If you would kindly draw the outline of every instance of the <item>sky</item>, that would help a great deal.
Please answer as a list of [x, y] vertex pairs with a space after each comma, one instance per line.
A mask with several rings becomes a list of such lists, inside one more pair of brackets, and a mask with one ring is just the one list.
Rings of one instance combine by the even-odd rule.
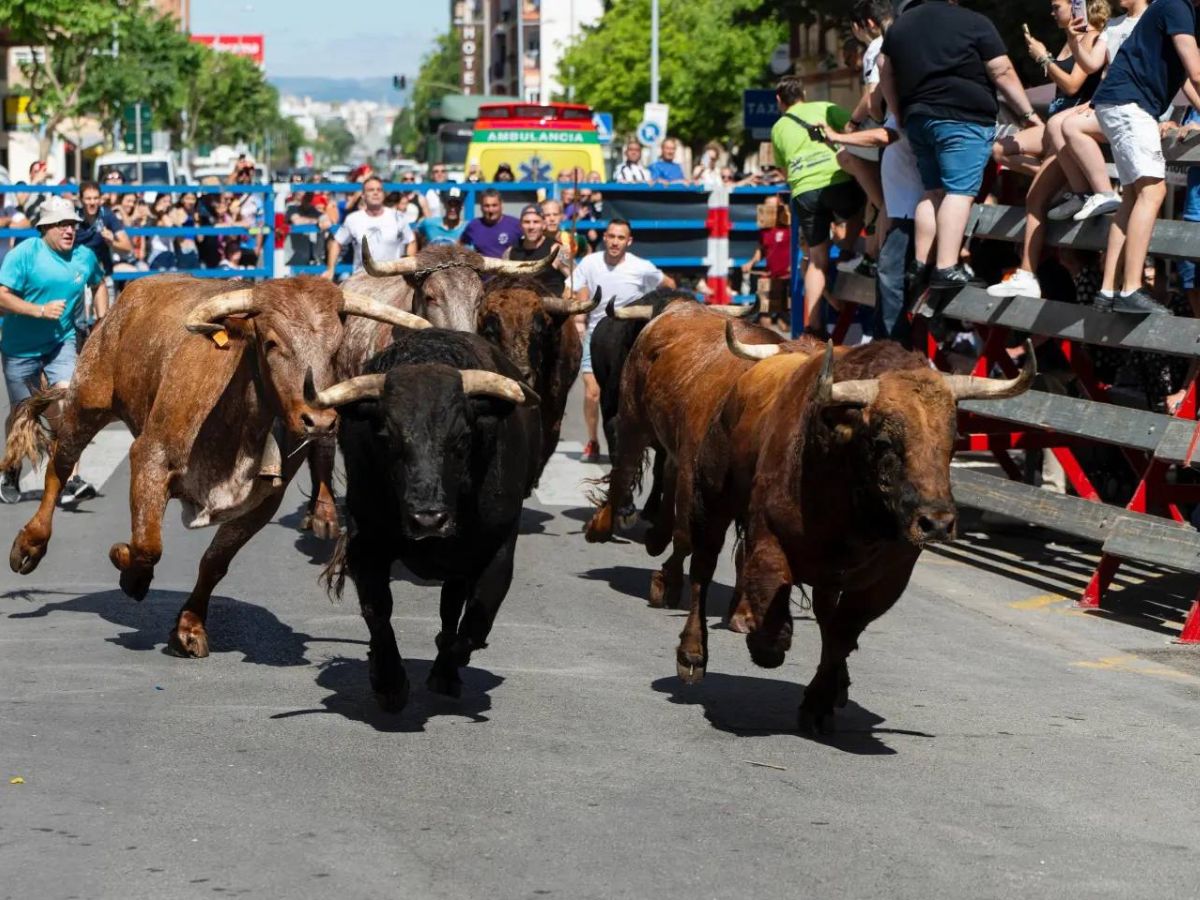
[[340, 4], [326, 0], [191, 0], [191, 33], [264, 34], [267, 76], [315, 76], [359, 78], [400, 74], [416, 75], [421, 57], [431, 48], [435, 37], [449, 28], [449, 0], [353, 0]]

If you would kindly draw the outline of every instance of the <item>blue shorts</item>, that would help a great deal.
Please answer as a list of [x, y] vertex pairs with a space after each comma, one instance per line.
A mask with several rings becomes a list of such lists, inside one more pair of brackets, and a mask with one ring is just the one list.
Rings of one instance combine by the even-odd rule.
[[593, 329], [589, 327], [583, 336], [583, 351], [580, 370], [581, 374], [593, 374], [590, 345]]
[[63, 343], [52, 348], [43, 355], [32, 357], [19, 357], [3, 356], [3, 367], [10, 407], [15, 406], [41, 388], [41, 377], [44, 373], [47, 387], [69, 383], [74, 375], [76, 364], [76, 343], [73, 337]]
[[995, 136], [995, 126], [913, 115], [905, 122], [905, 130], [916, 159], [919, 172], [926, 191], [943, 190], [948, 194], [975, 196], [981, 188], [985, 170], [992, 157], [992, 149]]

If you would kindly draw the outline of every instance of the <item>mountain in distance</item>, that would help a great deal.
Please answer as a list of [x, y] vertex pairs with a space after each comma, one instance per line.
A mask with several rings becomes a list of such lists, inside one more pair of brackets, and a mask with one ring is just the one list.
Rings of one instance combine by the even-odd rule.
[[405, 93], [394, 89], [391, 75], [357, 79], [308, 76], [269, 76], [267, 80], [278, 89], [280, 94], [311, 98], [316, 101], [341, 102], [352, 100], [364, 100], [383, 101], [395, 105], [401, 105], [406, 98]]

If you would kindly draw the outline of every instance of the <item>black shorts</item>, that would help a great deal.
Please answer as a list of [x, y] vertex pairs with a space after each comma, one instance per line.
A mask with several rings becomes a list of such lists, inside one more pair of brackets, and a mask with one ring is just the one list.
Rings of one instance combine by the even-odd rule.
[[815, 247], [830, 240], [830, 229], [835, 219], [845, 221], [863, 210], [866, 203], [866, 195], [857, 182], [852, 179], [803, 193], [793, 198], [793, 206], [798, 219], [800, 231], [806, 245]]

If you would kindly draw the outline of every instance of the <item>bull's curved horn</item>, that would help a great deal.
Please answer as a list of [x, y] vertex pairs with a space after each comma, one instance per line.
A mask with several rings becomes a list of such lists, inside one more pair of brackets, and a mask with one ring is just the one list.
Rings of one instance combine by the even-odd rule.
[[492, 396], [522, 405], [540, 405], [540, 397], [533, 390], [523, 383], [494, 372], [486, 370], [462, 370], [461, 374], [464, 394], [478, 396]]
[[756, 361], [769, 358], [780, 353], [782, 348], [778, 345], [766, 344], [758, 345], [743, 343], [734, 336], [734, 321], [728, 320], [725, 327], [725, 338], [728, 348], [734, 355], [744, 359]]
[[751, 316], [757, 311], [757, 303], [747, 305], [725, 304], [718, 304], [706, 305], [706, 308], [716, 313], [733, 318], [746, 318]]
[[610, 317], [622, 320], [640, 320], [649, 321], [653, 316], [653, 308], [648, 305], [637, 304], [620, 307], [615, 307], [615, 301], [610, 301], [606, 309], [606, 314]]
[[400, 275], [411, 275], [417, 271], [417, 261], [415, 257], [404, 257], [398, 260], [386, 261], [374, 261], [371, 255], [367, 238], [364, 236], [361, 241], [361, 253], [364, 270], [372, 277], [382, 277]]
[[222, 329], [221, 320], [228, 316], [250, 313], [255, 310], [252, 289], [240, 289], [222, 293], [203, 301], [189, 312], [184, 323], [189, 332], [204, 334], [212, 333]]
[[829, 404], [834, 405], [853, 405], [868, 406], [874, 401], [878, 394], [879, 386], [878, 380], [872, 379], [865, 380], [853, 380], [833, 384]]
[[815, 401], [818, 407], [829, 404], [832, 399], [833, 385], [833, 376], [832, 372], [833, 362], [833, 341], [829, 340], [826, 347], [826, 351], [824, 356], [816, 390]]
[[569, 300], [560, 297], [544, 296], [542, 302], [544, 310], [551, 315], [568, 316], [588, 313], [597, 308], [602, 299], [602, 288], [598, 287], [594, 296], [585, 301]]
[[1014, 379], [996, 379], [964, 375], [944, 375], [945, 383], [957, 401], [972, 399], [1001, 399], [1016, 396], [1028, 390], [1037, 374], [1036, 358], [1032, 343], [1028, 339], [1025, 343], [1025, 361], [1021, 372]]
[[546, 257], [536, 260], [520, 262], [510, 260], [490, 258], [484, 258], [483, 272], [491, 274], [518, 275], [537, 275], [549, 268], [557, 258], [561, 245], [555, 243]]
[[304, 395], [306, 403], [314, 409], [326, 409], [369, 398], [378, 398], [382, 393], [386, 376], [382, 374], [373, 374], [358, 376], [338, 383], [320, 392], [315, 391], [311, 367], [306, 374], [304, 385]]
[[355, 315], [397, 326], [402, 326], [414, 329], [423, 329], [433, 327], [428, 321], [412, 313], [385, 304], [364, 295], [348, 292], [343, 289], [341, 311], [344, 315]]

